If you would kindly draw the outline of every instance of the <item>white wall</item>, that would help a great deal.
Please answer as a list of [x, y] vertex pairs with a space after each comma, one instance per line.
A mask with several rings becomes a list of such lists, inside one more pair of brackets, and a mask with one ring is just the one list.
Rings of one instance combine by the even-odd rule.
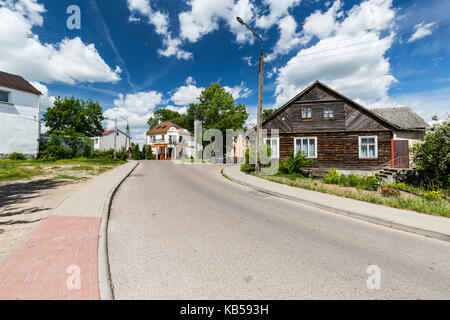
[[[94, 143], [94, 150], [103, 151], [109, 150], [110, 149], [114, 149], [114, 132], [110, 132], [112, 133], [95, 138], [100, 138], [100, 142], [98, 145]], [[119, 131], [118, 130], [118, 134], [116, 142], [116, 151], [120, 151], [121, 149], [127, 147], [125, 146], [130, 147], [127, 143], [127, 139], [126, 135]]]
[[39, 105], [39, 96], [35, 94], [20, 91], [0, 86], [0, 91], [10, 92], [10, 104], [0, 102], [0, 155], [4, 155], [16, 152], [22, 153], [28, 155], [36, 156], [38, 152], [38, 141], [39, 135], [38, 131]]

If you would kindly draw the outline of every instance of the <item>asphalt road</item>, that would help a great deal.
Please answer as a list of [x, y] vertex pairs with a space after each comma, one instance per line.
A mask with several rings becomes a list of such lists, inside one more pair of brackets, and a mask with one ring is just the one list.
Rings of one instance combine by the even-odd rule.
[[[220, 175], [220, 165], [207, 165], [175, 164], [169, 161], [144, 161], [121, 186], [114, 200], [108, 234], [110, 267], [116, 299], [413, 299], [450, 299], [450, 243], [383, 227], [253, 191], [229, 181]], [[368, 289], [367, 267], [375, 264], [380, 272], [380, 289]]]

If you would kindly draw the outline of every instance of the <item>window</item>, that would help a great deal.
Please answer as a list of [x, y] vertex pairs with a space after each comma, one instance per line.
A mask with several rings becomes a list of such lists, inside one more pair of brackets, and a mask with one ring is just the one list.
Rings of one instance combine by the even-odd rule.
[[99, 138], [95, 138], [95, 144], [98, 144], [99, 142]]
[[302, 118], [304, 119], [308, 119], [312, 118], [312, 108], [310, 107], [302, 107]]
[[378, 158], [378, 145], [377, 136], [361, 136], [363, 137], [359, 137], [359, 158], [365, 159]]
[[323, 110], [324, 114], [324, 118], [329, 119], [335, 118], [334, 117], [334, 107], [332, 106], [325, 106]]
[[279, 138], [265, 138], [264, 141], [265, 144], [271, 147], [271, 158], [279, 158]]
[[0, 91], [0, 102], [4, 102], [9, 103], [9, 93], [7, 92]]
[[296, 155], [300, 149], [305, 154], [307, 158], [317, 158], [317, 137], [304, 137], [300, 138], [294, 138], [294, 151]]

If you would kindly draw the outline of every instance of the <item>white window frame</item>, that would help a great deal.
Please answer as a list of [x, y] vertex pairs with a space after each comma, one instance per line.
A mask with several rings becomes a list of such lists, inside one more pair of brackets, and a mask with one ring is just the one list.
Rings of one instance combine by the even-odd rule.
[[275, 156], [274, 157], [273, 152], [272, 141], [270, 146], [272, 151], [271, 158], [278, 159], [280, 156], [280, 150], [279, 137], [277, 138], [273, 137], [273, 138], [268, 137], [263, 139], [263, 143], [267, 146], [266, 141], [271, 140], [277, 140], [277, 156]]
[[[306, 156], [306, 158], [311, 159], [317, 159], [318, 155], [318, 148], [317, 137], [295, 137], [294, 140], [294, 151], [295, 155], [296, 155], [298, 151], [297, 148], [297, 140], [301, 140], [301, 146], [303, 143], [302, 139], [303, 140], [308, 140], [308, 153]], [[314, 157], [310, 157], [309, 154], [309, 140], [311, 140], [311, 139], [315, 140], [315, 155]]]
[[[335, 110], [334, 106], [324, 106], [323, 109], [323, 115], [324, 119], [334, 119], [334, 108]], [[330, 110], [332, 114], [331, 118], [330, 116]]]
[[[359, 135], [358, 140], [359, 158], [362, 159], [377, 159], [378, 157], [378, 136], [360, 136]], [[361, 144], [362, 139], [366, 139], [367, 138], [374, 138], [375, 142], [374, 141], [375, 147], [375, 153], [373, 157], [369, 156], [365, 157], [362, 155], [362, 142]], [[369, 148], [367, 153], [368, 155], [369, 153]]]
[[[308, 106], [305, 106], [301, 108], [302, 118], [303, 119], [312, 119], [312, 107]], [[308, 115], [308, 111], [307, 111], [309, 108], [309, 118]], [[304, 110], [306, 115], [304, 118]]]
[[11, 101], [11, 92], [2, 90], [0, 90], [0, 93], [4, 93], [8, 95], [8, 101], [4, 101], [0, 100], [0, 103], [8, 104], [12, 104]]

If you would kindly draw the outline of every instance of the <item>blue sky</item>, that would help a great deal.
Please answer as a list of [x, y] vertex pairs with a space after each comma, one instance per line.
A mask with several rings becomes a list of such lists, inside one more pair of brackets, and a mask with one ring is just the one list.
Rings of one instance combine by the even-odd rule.
[[[95, 99], [100, 102], [108, 118], [125, 117], [131, 123], [133, 137], [138, 141], [146, 129], [146, 120], [157, 108], [169, 108], [183, 112], [187, 104], [194, 102], [201, 90], [212, 82], [220, 82], [241, 103], [246, 105], [251, 115], [249, 121], [254, 122], [257, 102], [259, 41], [235, 20], [239, 14], [264, 37], [266, 62], [264, 96], [264, 107], [269, 108], [280, 105], [316, 79], [369, 107], [410, 106], [428, 121], [435, 112], [442, 116], [449, 111], [450, 85], [450, 18], [450, 2], [445, 0], [417, 1], [368, 0], [364, 1], [266, 0], [77, 0], [0, 0], [0, 36], [0, 70], [21, 75], [35, 84], [45, 95], [42, 100], [44, 107], [50, 105], [55, 96], [72, 96]], [[81, 29], [68, 30], [66, 22], [70, 15], [65, 12], [70, 5], [77, 5], [81, 10]], [[104, 125], [111, 127], [113, 122], [107, 121]]]

